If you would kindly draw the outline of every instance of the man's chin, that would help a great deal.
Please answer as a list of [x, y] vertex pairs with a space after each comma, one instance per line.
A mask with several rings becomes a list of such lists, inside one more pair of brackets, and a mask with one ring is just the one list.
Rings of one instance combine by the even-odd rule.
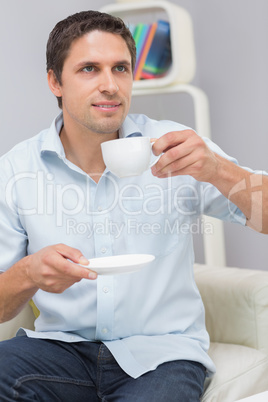
[[94, 131], [99, 134], [104, 134], [110, 135], [114, 133], [117, 133], [122, 124], [124, 120], [122, 122], [121, 120], [116, 122], [115, 121], [105, 122], [105, 124], [100, 124], [95, 127]]

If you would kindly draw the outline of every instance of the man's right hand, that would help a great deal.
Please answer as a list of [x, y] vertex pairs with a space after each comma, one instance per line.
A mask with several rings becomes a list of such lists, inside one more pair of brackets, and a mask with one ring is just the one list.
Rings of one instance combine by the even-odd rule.
[[41, 289], [47, 292], [56, 293], [61, 293], [75, 283], [83, 279], [96, 279], [97, 274], [85, 267], [90, 264], [80, 251], [63, 244], [54, 245], [46, 247], [33, 254], [23, 258], [0, 275], [0, 323], [10, 320], [18, 314], [37, 291]]
[[58, 244], [56, 245], [46, 247], [35, 253], [27, 257], [28, 260], [26, 264], [26, 273], [28, 278], [32, 283], [33, 287], [35, 287], [51, 293], [61, 293], [75, 283], [80, 281], [82, 279], [96, 279], [98, 275], [94, 272], [77, 264], [88, 266], [89, 262], [82, 254], [79, 250], [68, 246], [64, 244]]

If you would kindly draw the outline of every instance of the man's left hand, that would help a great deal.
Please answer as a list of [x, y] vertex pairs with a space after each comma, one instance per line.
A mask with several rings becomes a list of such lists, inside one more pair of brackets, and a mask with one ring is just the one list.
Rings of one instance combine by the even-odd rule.
[[153, 147], [153, 151], [156, 156], [163, 154], [157, 163], [152, 168], [152, 174], [160, 178], [162, 178], [179, 175], [190, 175], [199, 181], [203, 181], [210, 182], [215, 174], [218, 166], [218, 160], [215, 154], [209, 148], [200, 136], [199, 136], [192, 130], [185, 130], [181, 131], [176, 131], [167, 133], [155, 141]]

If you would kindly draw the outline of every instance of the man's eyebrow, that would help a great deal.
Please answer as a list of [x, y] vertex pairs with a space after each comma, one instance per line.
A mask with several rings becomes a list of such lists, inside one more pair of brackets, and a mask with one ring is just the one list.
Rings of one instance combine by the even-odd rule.
[[[102, 63], [96, 61], [92, 61], [88, 60], [86, 61], [82, 61], [74, 66], [76, 67], [74, 68], [82, 68], [88, 66], [98, 66], [102, 64]], [[129, 67], [131, 66], [131, 63], [127, 60], [118, 60], [120, 61], [116, 61], [112, 64], [119, 66], [117, 65], [123, 65]]]
[[92, 61], [88, 61], [90, 60], [86, 61], [82, 61], [75, 65], [75, 68], [80, 68], [93, 65], [99, 65], [100, 63]]
[[129, 61], [125, 60], [120, 60], [122, 61], [119, 61], [114, 64], [119, 65], [131, 66], [131, 63]]

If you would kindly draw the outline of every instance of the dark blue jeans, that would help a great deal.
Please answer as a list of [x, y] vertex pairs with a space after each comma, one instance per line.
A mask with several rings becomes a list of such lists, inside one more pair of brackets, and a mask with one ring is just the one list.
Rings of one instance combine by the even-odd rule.
[[175, 361], [162, 364], [155, 370], [147, 373], [136, 379], [129, 377], [119, 366], [105, 345], [98, 343], [85, 342], [73, 343], [28, 338], [24, 336], [0, 342], [0, 402], [10, 401], [81, 402], [117, 401], [128, 402], [198, 402], [202, 393], [205, 376], [205, 369], [201, 364], [188, 361]]

